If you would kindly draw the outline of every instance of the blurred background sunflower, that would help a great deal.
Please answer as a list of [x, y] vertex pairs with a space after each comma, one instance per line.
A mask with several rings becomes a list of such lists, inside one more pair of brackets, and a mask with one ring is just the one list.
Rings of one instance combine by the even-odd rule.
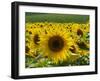
[[28, 24], [30, 23], [26, 24], [26, 55], [28, 55], [34, 57], [38, 56], [38, 51], [39, 53], [40, 49], [39, 47], [41, 46], [39, 46], [40, 36], [43, 32], [43, 30], [41, 30], [41, 28], [37, 26], [35, 25], [37, 24], [32, 23], [34, 24]]

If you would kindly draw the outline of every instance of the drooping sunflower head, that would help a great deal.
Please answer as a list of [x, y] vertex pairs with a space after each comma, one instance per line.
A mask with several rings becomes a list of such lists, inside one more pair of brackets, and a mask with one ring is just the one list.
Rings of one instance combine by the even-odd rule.
[[71, 44], [72, 44], [71, 39], [69, 36], [69, 33], [67, 32], [66, 31], [63, 27], [61, 27], [54, 25], [56, 26], [50, 27], [49, 27], [46, 29], [47, 33], [46, 35], [43, 35], [39, 38], [41, 39], [40, 44], [40, 45], [43, 50], [42, 49], [44, 56], [46, 56], [51, 59], [54, 63], [57, 63], [61, 61], [67, 60], [68, 55], [69, 56], [67, 52]]
[[83, 24], [74, 23], [72, 26], [72, 31], [77, 35], [82, 37], [85, 33], [89, 32], [89, 27], [90, 29], [89, 23]]
[[74, 33], [75, 34], [78, 36], [82, 36], [81, 37], [83, 36], [83, 31], [80, 25], [81, 24], [75, 23], [72, 25], [72, 30]]

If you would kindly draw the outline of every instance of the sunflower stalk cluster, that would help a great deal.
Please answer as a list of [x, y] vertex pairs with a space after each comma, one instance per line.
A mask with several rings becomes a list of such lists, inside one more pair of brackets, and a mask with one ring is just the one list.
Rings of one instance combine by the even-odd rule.
[[25, 49], [26, 67], [30, 68], [41, 67], [46, 67], [65, 66], [82, 65], [89, 65], [89, 49], [90, 45], [89, 38], [89, 27], [90, 27], [88, 22], [84, 24], [76, 23], [65, 23], [47, 22], [36, 22], [32, 23], [26, 23], [26, 27], [25, 32], [26, 32], [25, 39]]

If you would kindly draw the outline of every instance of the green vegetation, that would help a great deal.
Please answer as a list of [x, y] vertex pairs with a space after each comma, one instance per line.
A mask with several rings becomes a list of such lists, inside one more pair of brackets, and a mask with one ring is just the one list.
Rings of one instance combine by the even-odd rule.
[[80, 23], [85, 23], [89, 20], [89, 16], [87, 15], [79, 15], [65, 14], [55, 14], [51, 13], [53, 14], [49, 13], [51, 14], [47, 13], [30, 13], [26, 12], [26, 23], [29, 22], [55, 22], [62, 23], [69, 22], [67, 23], [71, 22]]

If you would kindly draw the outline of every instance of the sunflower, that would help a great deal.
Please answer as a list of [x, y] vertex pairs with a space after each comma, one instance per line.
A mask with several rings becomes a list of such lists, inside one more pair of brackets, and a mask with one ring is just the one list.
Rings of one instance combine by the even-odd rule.
[[81, 37], [83, 36], [83, 31], [80, 25], [81, 24], [75, 23], [73, 25], [72, 23], [71, 29], [74, 34]]
[[81, 24], [81, 26], [84, 32], [87, 33], [90, 31], [90, 25], [88, 21], [86, 24]]
[[33, 57], [37, 56], [37, 51], [39, 51], [39, 47], [40, 35], [44, 32], [40, 29], [42, 28], [36, 27], [36, 24], [26, 24], [26, 46], [25, 51], [26, 49], [26, 55], [32, 56]]
[[45, 30], [47, 33], [43, 35], [42, 34], [40, 38], [41, 42], [40, 40], [40, 46], [42, 49], [44, 56], [46, 56], [50, 59], [55, 63], [57, 64], [58, 62], [62, 61], [67, 60], [67, 59], [69, 56], [69, 54], [67, 53], [69, 49], [69, 48], [72, 44], [71, 40], [72, 41], [73, 40], [69, 37], [69, 33], [65, 31], [67, 30], [62, 27], [60, 27], [55, 24], [53, 26], [49, 27], [46, 29]]
[[72, 31], [72, 27], [73, 23], [65, 23], [65, 26], [63, 26], [67, 29], [65, 30], [68, 30], [69, 32]]
[[72, 32], [73, 32], [77, 35], [81, 37], [86, 33], [90, 32], [89, 31], [89, 27], [90, 29], [89, 23], [83, 24], [73, 23], [72, 28]]

